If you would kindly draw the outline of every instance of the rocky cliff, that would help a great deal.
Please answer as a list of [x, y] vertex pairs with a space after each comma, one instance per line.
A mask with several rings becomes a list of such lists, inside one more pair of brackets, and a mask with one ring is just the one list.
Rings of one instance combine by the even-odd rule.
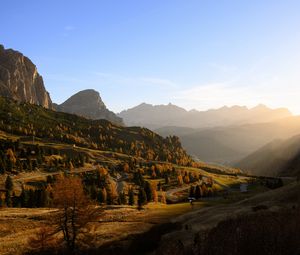
[[105, 119], [110, 121], [116, 124], [123, 124], [122, 118], [116, 116], [113, 112], [108, 110], [102, 100], [100, 96], [99, 92], [91, 89], [87, 89], [79, 92], [72, 96], [60, 105], [55, 105], [55, 109], [58, 111], [70, 113], [79, 115], [89, 119]]
[[42, 106], [46, 108], [52, 108], [52, 102], [49, 95], [44, 86], [43, 79], [39, 74], [35, 65], [31, 61], [31, 60], [19, 52], [15, 51], [11, 49], [6, 49], [0, 44], [0, 96], [11, 98], [20, 102], [26, 102]]

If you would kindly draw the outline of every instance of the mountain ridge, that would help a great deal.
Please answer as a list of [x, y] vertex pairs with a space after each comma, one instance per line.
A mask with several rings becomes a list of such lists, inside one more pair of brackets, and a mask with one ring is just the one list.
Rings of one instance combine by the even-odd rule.
[[300, 173], [300, 135], [297, 135], [287, 139], [278, 139], [274, 140], [255, 151], [245, 157], [237, 163], [234, 166], [250, 172], [250, 173], [254, 175], [275, 176], [298, 176]]
[[284, 108], [271, 109], [266, 106], [261, 104], [251, 108], [236, 105], [230, 107], [226, 106], [216, 109], [211, 109], [204, 111], [192, 110], [188, 111], [171, 103], [167, 105], [155, 105], [143, 103], [132, 108], [122, 111], [117, 115], [123, 119], [126, 125], [131, 126], [140, 125], [152, 129], [163, 128], [161, 127], [171, 126], [197, 128], [223, 126], [264, 122], [268, 122], [292, 116], [291, 112], [288, 109]]
[[300, 116], [293, 116], [272, 122], [264, 123], [257, 123], [240, 125], [220, 127], [195, 129], [178, 127], [167, 127], [154, 130], [162, 136], [175, 135], [179, 136], [183, 146], [189, 154], [203, 161], [234, 166], [238, 162], [251, 153], [275, 139], [286, 139], [300, 133]]

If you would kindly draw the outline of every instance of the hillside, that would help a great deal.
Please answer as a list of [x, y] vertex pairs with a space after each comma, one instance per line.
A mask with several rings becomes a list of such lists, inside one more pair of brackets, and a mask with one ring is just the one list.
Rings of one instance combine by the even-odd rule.
[[172, 127], [168, 127], [155, 130], [158, 133], [164, 136], [177, 134], [179, 136], [183, 146], [189, 154], [203, 161], [210, 162], [233, 165], [240, 160], [261, 147], [275, 139], [286, 139], [292, 136], [299, 134], [300, 126], [300, 117], [289, 117], [275, 122], [251, 124], [212, 128], [208, 129], [195, 129]]
[[154, 105], [144, 103], [127, 110], [121, 112], [119, 115], [124, 121], [127, 126], [143, 126], [152, 129], [156, 129], [168, 126], [186, 127], [193, 128], [204, 128], [221, 126], [238, 125], [254, 123], [263, 123], [275, 121], [279, 119], [291, 116], [291, 114], [288, 110], [283, 108], [275, 109], [271, 109], [263, 105], [259, 105], [250, 109], [242, 106], [224, 107], [217, 109], [213, 109], [205, 111], [199, 111], [195, 110], [187, 111], [184, 109], [172, 104], [164, 105]]
[[72, 144], [83, 147], [101, 150], [118, 152], [146, 159], [171, 162], [186, 165], [191, 162], [190, 158], [182, 148], [179, 140], [176, 136], [164, 138], [145, 128], [134, 127], [128, 128], [113, 124], [106, 120], [90, 120], [75, 115], [49, 110], [42, 107], [26, 103], [20, 103], [4, 98], [0, 98], [0, 130], [19, 136], [23, 139], [27, 139], [31, 140], [34, 137], [48, 142]]
[[91, 89], [87, 89], [79, 92], [75, 94], [68, 99], [63, 103], [59, 105], [55, 105], [55, 109], [58, 111], [74, 114], [87, 118], [95, 120], [100, 119], [105, 119], [116, 124], [123, 124], [122, 119], [114, 114], [113, 112], [108, 110], [105, 105], [100, 96], [99, 92]]
[[46, 90], [44, 85], [42, 76], [38, 72], [36, 67], [29, 58], [25, 57], [22, 53], [11, 49], [6, 49], [0, 44], [0, 96], [11, 98], [20, 102], [28, 102], [28, 103], [40, 105], [46, 108], [52, 108], [52, 102], [48, 92]]
[[249, 155], [234, 165], [237, 167], [248, 171], [252, 174], [256, 175], [275, 176], [298, 176], [300, 173], [300, 136], [295, 136], [286, 140], [276, 140], [269, 143], [253, 153]]

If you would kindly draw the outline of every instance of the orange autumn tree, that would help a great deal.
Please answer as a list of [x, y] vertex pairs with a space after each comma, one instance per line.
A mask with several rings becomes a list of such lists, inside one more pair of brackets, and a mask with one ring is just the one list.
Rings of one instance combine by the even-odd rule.
[[70, 251], [74, 251], [77, 245], [79, 239], [79, 235], [81, 234], [88, 223], [95, 219], [96, 215], [96, 210], [94, 205], [90, 201], [84, 192], [84, 191], [81, 179], [77, 177], [60, 177], [54, 185], [52, 190], [53, 196], [53, 206], [59, 209], [58, 213], [53, 217], [51, 221], [52, 225], [56, 228], [56, 232], [62, 232], [65, 245]]

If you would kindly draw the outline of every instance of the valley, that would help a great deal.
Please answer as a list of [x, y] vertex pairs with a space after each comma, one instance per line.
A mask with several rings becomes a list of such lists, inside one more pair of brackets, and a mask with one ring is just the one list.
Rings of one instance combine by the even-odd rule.
[[[187, 110], [171, 103], [167, 105], [153, 105], [144, 103], [116, 114], [107, 108], [102, 99], [102, 94], [93, 89], [83, 89], [59, 104], [53, 102], [36, 67], [30, 59], [19, 52], [0, 45], [0, 254], [7, 255], [83, 255], [95, 254], [112, 255], [202, 255], [240, 255], [267, 254], [294, 255], [300, 245], [296, 237], [300, 234], [299, 207], [300, 145], [299, 141], [300, 117], [294, 115], [286, 108], [270, 108], [261, 104], [251, 107], [233, 105], [205, 111]], [[160, 79], [138, 78], [150, 82], [171, 83]], [[111, 77], [105, 73], [96, 73], [100, 77]]]

